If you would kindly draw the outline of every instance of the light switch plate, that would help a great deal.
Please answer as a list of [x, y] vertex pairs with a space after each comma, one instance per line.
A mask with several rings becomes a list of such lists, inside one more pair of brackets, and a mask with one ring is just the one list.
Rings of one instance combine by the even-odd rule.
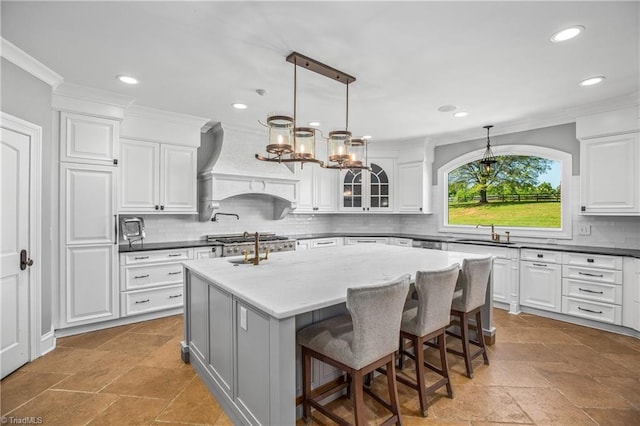
[[591, 225], [580, 225], [579, 228], [579, 234], [582, 235], [590, 235], [591, 233]]
[[241, 306], [240, 309], [240, 326], [243, 330], [247, 331], [247, 309]]

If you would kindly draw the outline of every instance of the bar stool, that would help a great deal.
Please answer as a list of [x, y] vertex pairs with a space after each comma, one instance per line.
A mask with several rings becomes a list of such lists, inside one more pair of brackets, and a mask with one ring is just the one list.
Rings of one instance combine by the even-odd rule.
[[[484, 364], [489, 365], [489, 361], [484, 341], [482, 329], [481, 310], [485, 303], [486, 292], [492, 269], [493, 257], [475, 259], [464, 259], [451, 306], [451, 315], [457, 318], [460, 328], [460, 335], [447, 330], [447, 334], [462, 340], [462, 352], [447, 347], [448, 352], [464, 357], [467, 376], [473, 378], [472, 360], [481, 355], [483, 356]], [[476, 340], [472, 340], [469, 335], [469, 318], [475, 316]], [[470, 353], [470, 343], [480, 348], [475, 353]]]
[[[451, 303], [459, 273], [459, 263], [448, 268], [436, 271], [418, 271], [416, 275], [415, 284], [418, 300], [406, 300], [401, 324], [400, 339], [400, 369], [403, 368], [404, 355], [415, 360], [416, 378], [415, 382], [401, 376], [397, 376], [396, 380], [418, 391], [422, 415], [427, 417], [427, 397], [446, 384], [448, 396], [453, 398], [453, 392], [449, 377], [446, 353], [445, 332], [450, 320]], [[436, 347], [440, 350], [441, 369], [424, 360], [424, 345]], [[443, 377], [427, 388], [425, 382], [425, 366]], [[414, 355], [405, 350], [404, 339], [410, 340], [414, 349]], [[437, 345], [427, 343], [433, 339], [437, 339]]]
[[[402, 308], [408, 292], [410, 276], [408, 274], [384, 284], [352, 288], [348, 288], [346, 306], [350, 314], [328, 319], [311, 325], [298, 331], [297, 340], [301, 346], [303, 371], [303, 419], [309, 422], [311, 418], [311, 406], [339, 424], [349, 424], [344, 419], [329, 411], [318, 402], [350, 385], [349, 392], [353, 400], [355, 425], [365, 424], [363, 390], [388, 409], [392, 414], [383, 424], [401, 424], [400, 419], [397, 389], [395, 378], [395, 357], [402, 314]], [[347, 372], [347, 382], [338, 385], [319, 395], [312, 395], [311, 386], [311, 357]], [[387, 378], [390, 404], [368, 389], [363, 388], [363, 376], [384, 365], [387, 367]]]

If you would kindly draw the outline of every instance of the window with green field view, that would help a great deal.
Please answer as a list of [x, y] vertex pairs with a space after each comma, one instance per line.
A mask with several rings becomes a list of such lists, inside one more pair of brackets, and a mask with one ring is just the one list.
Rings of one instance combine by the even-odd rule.
[[448, 225], [464, 225], [493, 224], [497, 226], [510, 227], [557, 229], [562, 228], [562, 162], [529, 155], [501, 155], [496, 157], [497, 161], [488, 172], [477, 160], [459, 166], [447, 173], [448, 196], [447, 221]]

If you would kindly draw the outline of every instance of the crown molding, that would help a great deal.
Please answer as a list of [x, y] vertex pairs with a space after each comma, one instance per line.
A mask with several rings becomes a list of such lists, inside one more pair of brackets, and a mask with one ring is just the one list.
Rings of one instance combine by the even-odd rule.
[[0, 56], [4, 58], [55, 89], [64, 82], [64, 78], [4, 38], [0, 37]]
[[168, 111], [137, 105], [130, 105], [126, 110], [126, 117], [135, 117], [150, 120], [155, 120], [165, 122], [169, 121], [174, 124], [182, 125], [192, 127], [197, 127], [200, 129], [204, 126], [208, 125], [210, 119], [206, 118]]
[[126, 108], [134, 102], [135, 98], [128, 96], [89, 87], [82, 86], [70, 83], [63, 83], [53, 92], [52, 107], [55, 110], [80, 113], [87, 113], [108, 118], [122, 119]]

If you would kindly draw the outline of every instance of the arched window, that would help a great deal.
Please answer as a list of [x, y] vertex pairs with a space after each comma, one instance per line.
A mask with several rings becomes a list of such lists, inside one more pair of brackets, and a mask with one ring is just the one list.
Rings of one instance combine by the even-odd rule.
[[511, 231], [513, 236], [571, 238], [570, 211], [571, 155], [564, 152], [542, 147], [513, 145], [492, 147], [498, 160], [488, 173], [479, 162], [482, 150], [467, 154], [448, 163], [439, 170], [439, 180], [442, 190], [442, 212], [441, 231], [478, 233], [485, 234], [487, 229], [478, 229], [478, 225], [488, 226], [493, 225], [502, 231]]

